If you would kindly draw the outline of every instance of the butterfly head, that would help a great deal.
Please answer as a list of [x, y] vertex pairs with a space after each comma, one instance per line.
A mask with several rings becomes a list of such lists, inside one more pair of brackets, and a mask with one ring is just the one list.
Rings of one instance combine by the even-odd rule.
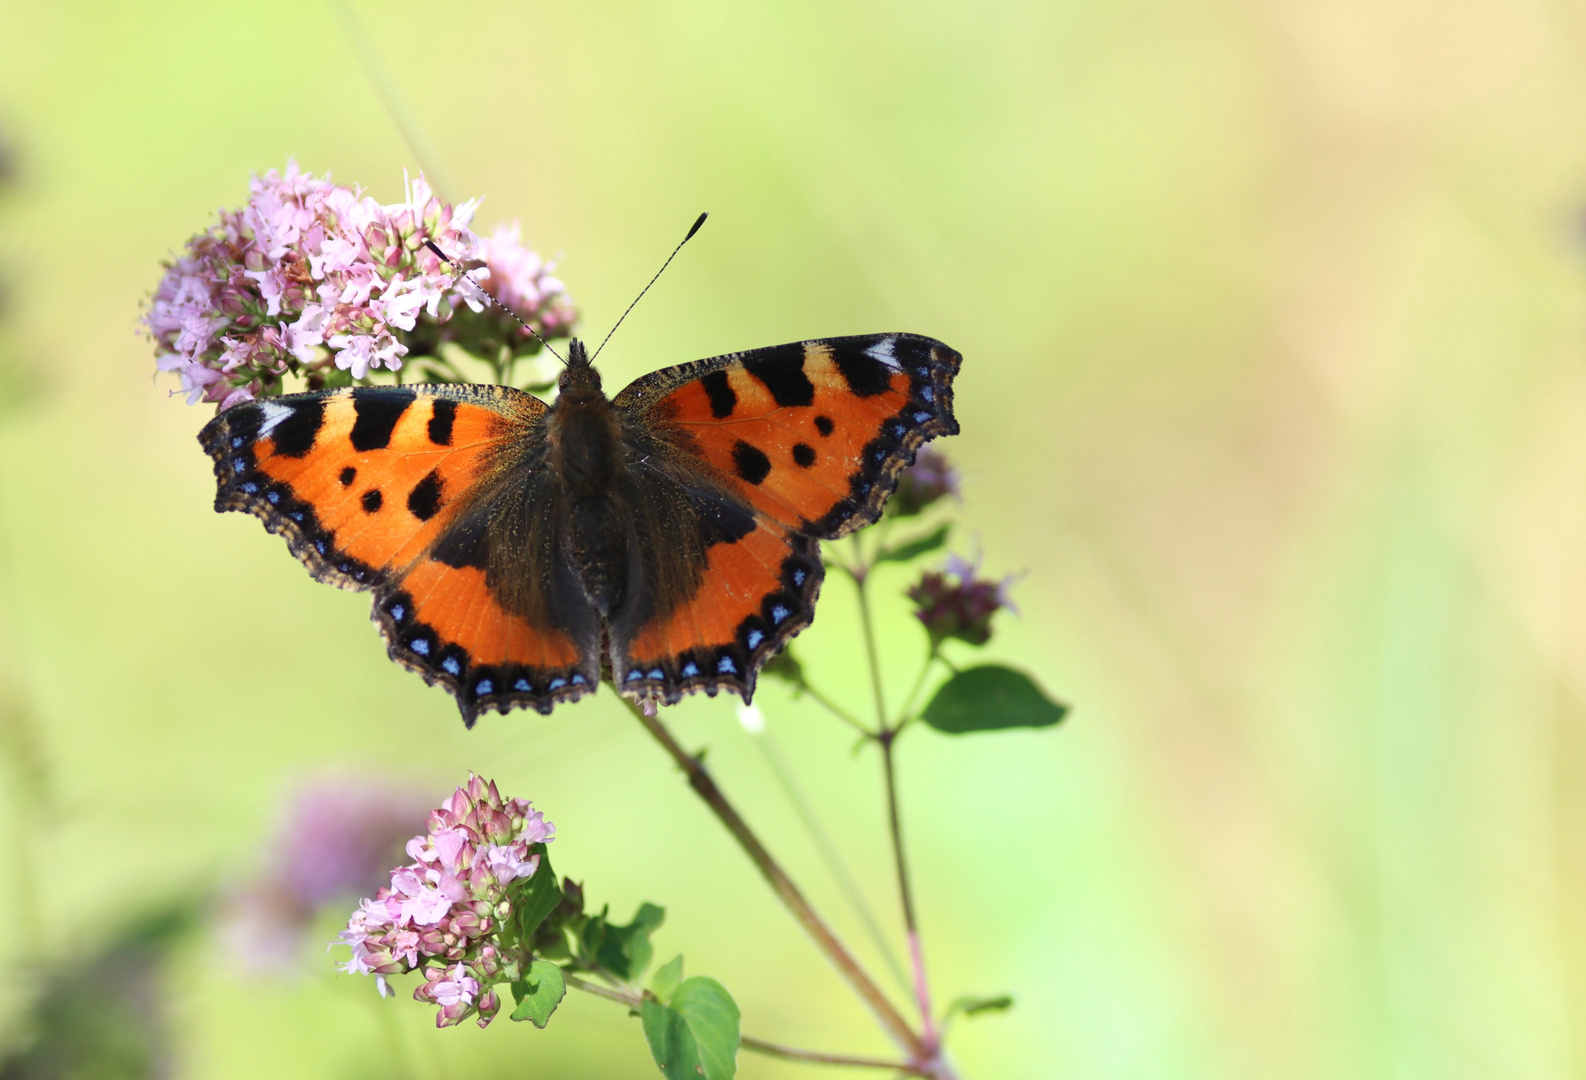
[[588, 401], [603, 398], [600, 375], [590, 363], [584, 344], [574, 337], [569, 344], [567, 361], [558, 381], [560, 400], [572, 402]]

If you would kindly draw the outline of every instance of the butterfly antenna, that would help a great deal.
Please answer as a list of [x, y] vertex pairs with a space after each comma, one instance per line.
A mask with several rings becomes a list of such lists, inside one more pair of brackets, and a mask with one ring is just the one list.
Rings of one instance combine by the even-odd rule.
[[700, 229], [708, 217], [708, 213], [701, 213], [685, 236], [649, 282], [625, 311], [600, 344], [590, 361], [591, 365], [597, 359], [604, 346], [634, 307], [661, 275], [680, 250]]
[[[502, 303], [467, 276], [466, 271], [459, 279], [460, 283], [464, 282], [487, 301], [504, 311], [536, 339], [561, 362], [565, 365], [566, 361], [543, 336], [508, 307]], [[445, 264], [456, 265], [454, 261], [443, 253], [433, 241], [425, 240], [424, 245]]]

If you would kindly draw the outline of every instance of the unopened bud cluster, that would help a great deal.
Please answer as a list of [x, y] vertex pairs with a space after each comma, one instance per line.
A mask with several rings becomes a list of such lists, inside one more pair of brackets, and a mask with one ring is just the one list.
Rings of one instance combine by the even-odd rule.
[[[190, 403], [208, 401], [223, 407], [281, 392], [287, 374], [305, 374], [310, 387], [366, 378], [374, 368], [399, 369], [412, 348], [432, 353], [441, 342], [455, 340], [465, 347], [480, 336], [467, 317], [452, 319], [462, 309], [493, 322], [498, 314], [485, 315], [477, 287], [481, 285], [546, 338], [567, 334], [575, 318], [573, 306], [548, 266], [521, 245], [515, 226], [500, 228], [487, 241], [468, 229], [478, 201], [443, 206], [422, 177], [407, 184], [403, 202], [384, 206], [357, 191], [302, 172], [291, 162], [283, 176], [274, 170], [252, 179], [250, 201], [238, 211], [220, 210], [216, 225], [188, 240], [184, 254], [168, 264], [142, 321], [157, 346], [157, 368], [178, 373]], [[514, 327], [526, 353], [540, 346], [526, 330]], [[438, 259], [427, 245], [433, 242], [448, 258]]]
[[896, 516], [916, 516], [946, 496], [959, 497], [958, 474], [945, 455], [933, 447], [928, 446], [920, 450], [914, 462], [900, 474], [897, 488], [887, 508]]
[[1008, 594], [1014, 579], [1009, 577], [998, 580], [979, 578], [979, 561], [969, 562], [957, 556], [950, 556], [943, 572], [926, 572], [919, 582], [908, 590], [907, 596], [916, 604], [914, 614], [925, 626], [934, 646], [948, 639], [958, 639], [977, 646], [987, 644], [992, 634], [992, 620], [996, 613], [1005, 608], [1016, 611]]
[[519, 977], [522, 957], [505, 954], [496, 934], [513, 912], [508, 888], [519, 879], [533, 876], [541, 860], [531, 849], [554, 838], [554, 827], [524, 799], [502, 799], [495, 784], [474, 776], [429, 817], [429, 832], [408, 842], [407, 853], [415, 862], [392, 871], [390, 887], [382, 887], [373, 899], [363, 900], [339, 940], [352, 947], [352, 957], [341, 967], [348, 972], [378, 975], [381, 996], [388, 992], [384, 976], [419, 970], [425, 981], [415, 989], [414, 999], [438, 1006], [437, 1026], [450, 1027], [473, 1015], [481, 1027], [487, 1025], [501, 1007], [494, 985]]

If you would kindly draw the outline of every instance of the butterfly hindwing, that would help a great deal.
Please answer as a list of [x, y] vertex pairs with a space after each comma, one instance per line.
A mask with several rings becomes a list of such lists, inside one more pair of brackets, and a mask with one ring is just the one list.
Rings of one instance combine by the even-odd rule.
[[593, 689], [599, 671], [598, 632], [590, 633], [591, 615], [574, 599], [528, 608], [518, 592], [493, 587], [487, 514], [501, 502], [515, 500], [521, 516], [533, 517], [537, 508], [520, 505], [530, 496], [526, 458], [543, 446], [544, 403], [508, 386], [426, 385], [415, 387], [367, 387], [291, 395], [236, 406], [217, 417], [199, 435], [216, 464], [216, 509], [250, 512], [282, 536], [315, 578], [346, 588], [375, 590], [374, 615], [393, 659], [453, 692], [469, 722], [482, 709], [527, 705], [542, 710]]
[[758, 513], [721, 478], [713, 477], [692, 453], [667, 448], [663, 440], [631, 449], [631, 546], [637, 553], [627, 601], [610, 622], [608, 637], [613, 681], [628, 696], [675, 703], [683, 694], [702, 690], [713, 696], [723, 687], [750, 698], [759, 668], [812, 619], [823, 571], [816, 540]]

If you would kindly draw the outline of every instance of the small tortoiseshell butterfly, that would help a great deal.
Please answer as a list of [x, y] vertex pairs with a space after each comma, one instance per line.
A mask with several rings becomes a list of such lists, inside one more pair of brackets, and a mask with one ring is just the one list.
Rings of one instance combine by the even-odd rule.
[[480, 712], [526, 706], [543, 712], [592, 692], [603, 677], [630, 698], [675, 703], [687, 692], [730, 689], [749, 701], [763, 665], [810, 621], [823, 574], [818, 541], [841, 537], [877, 520], [899, 474], [927, 439], [957, 433], [951, 390], [961, 355], [933, 338], [901, 333], [814, 340], [726, 355], [653, 372], [608, 399], [580, 341], [574, 340], [552, 405], [510, 386], [444, 384], [356, 388], [296, 394], [237, 405], [208, 423], [199, 439], [216, 464], [216, 509], [257, 515], [321, 581], [375, 593], [373, 616], [395, 661], [451, 691], [470, 726]]

